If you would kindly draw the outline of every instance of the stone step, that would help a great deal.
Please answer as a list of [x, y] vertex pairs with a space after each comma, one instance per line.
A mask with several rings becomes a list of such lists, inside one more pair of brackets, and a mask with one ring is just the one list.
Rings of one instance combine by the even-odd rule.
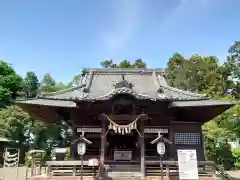
[[107, 170], [107, 171], [112, 172], [116, 172], [114, 171], [119, 172], [124, 172], [122, 171], [129, 172], [140, 172], [140, 166], [138, 165], [107, 165], [105, 166]]
[[141, 173], [139, 172], [108, 172], [108, 176], [113, 177], [141, 177]]

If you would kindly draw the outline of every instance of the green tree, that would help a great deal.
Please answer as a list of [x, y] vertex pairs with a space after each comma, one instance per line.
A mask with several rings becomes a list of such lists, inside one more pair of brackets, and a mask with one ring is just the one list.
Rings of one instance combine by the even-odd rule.
[[71, 87], [67, 84], [65, 84], [61, 82], [56, 82], [48, 72], [47, 74], [45, 74], [40, 84], [40, 86], [38, 91], [41, 92], [46, 93], [50, 92], [54, 92], [65, 89]]
[[25, 112], [20, 108], [18, 106], [12, 105], [13, 106], [9, 106], [0, 110], [0, 136], [2, 137], [6, 137], [13, 141], [14, 142], [18, 143], [20, 145], [26, 145], [28, 138], [28, 134], [31, 124], [32, 118]]
[[48, 73], [46, 74], [45, 74], [40, 84], [40, 86], [39, 91], [42, 92], [55, 92], [56, 88], [55, 90], [55, 86], [56, 82], [55, 81], [49, 73]]
[[3, 61], [0, 61], [0, 102], [7, 103], [8, 103], [12, 100], [13, 100], [20, 95], [20, 93], [23, 89], [24, 85], [23, 83], [23, 79], [18, 75], [17, 75], [15, 71], [10, 65]]
[[221, 74], [219, 71], [221, 67], [218, 62], [217, 58], [213, 56], [202, 56], [195, 54], [188, 59], [185, 58], [178, 53], [175, 53], [169, 60], [167, 69], [168, 77], [168, 81], [170, 85], [184, 90], [189, 90], [194, 92], [198, 92], [207, 94], [211, 96], [222, 93], [224, 91], [224, 87], [222, 87], [223, 82], [220, 78]]
[[79, 75], [78, 73], [75, 77], [74, 75], [72, 82], [70, 82], [69, 86], [78, 86], [82, 83], [80, 82], [83, 77], [87, 74], [88, 74], [88, 70], [85, 68], [81, 70]]
[[227, 61], [224, 63], [225, 67], [225, 68], [230, 75], [230, 77], [235, 83], [235, 87], [233, 87], [233, 93], [237, 99], [240, 99], [240, 41], [235, 41], [233, 45], [229, 48], [228, 53], [229, 51], [229, 56], [227, 57]]
[[135, 60], [132, 64], [130, 61], [126, 60], [122, 60], [119, 64], [113, 63], [113, 60], [105, 60], [100, 62], [100, 65], [104, 68], [145, 68], [147, 67], [145, 62], [141, 59], [139, 59]]
[[205, 155], [207, 160], [214, 161], [218, 164], [223, 165], [225, 169], [230, 169], [233, 165], [233, 158], [231, 150], [231, 147], [228, 141], [231, 137], [231, 132], [227, 128], [219, 127], [214, 121], [210, 121], [210, 122], [205, 123], [203, 127], [204, 140], [205, 148]]
[[40, 84], [38, 78], [34, 72], [30, 71], [28, 72], [27, 72], [24, 80], [25, 86], [25, 96], [29, 98], [36, 97], [38, 90]]
[[233, 77], [234, 78], [235, 78], [239, 80], [240, 78], [240, 41], [235, 41], [233, 45], [229, 48], [228, 53], [229, 51], [228, 62], [232, 65], [233, 71], [232, 73]]
[[[233, 88], [237, 85], [231, 77], [234, 69], [230, 63], [225, 63], [221, 65], [216, 57], [212, 56], [202, 56], [195, 54], [189, 58], [185, 58], [178, 53], [174, 53], [172, 57], [169, 59], [168, 64], [167, 70], [168, 76], [168, 81], [170, 85], [184, 90], [189, 90], [194, 92], [206, 94], [215, 99], [225, 99], [232, 100], [237, 97], [232, 94], [226, 94], [225, 91]], [[215, 118], [211, 121], [204, 124], [203, 129], [205, 149], [205, 153], [206, 159], [214, 161], [219, 164], [223, 164], [225, 168], [229, 168], [232, 164], [232, 159], [233, 159], [230, 146], [226, 141], [238, 136], [239, 132], [240, 124], [236, 126], [236, 124], [232, 121], [234, 114], [239, 114], [238, 112], [239, 106], [235, 106], [221, 115]]]

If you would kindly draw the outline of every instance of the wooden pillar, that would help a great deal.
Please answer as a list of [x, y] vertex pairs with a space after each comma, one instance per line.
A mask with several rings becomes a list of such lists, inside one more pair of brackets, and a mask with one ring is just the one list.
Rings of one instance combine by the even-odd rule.
[[106, 138], [106, 122], [105, 118], [101, 117], [101, 142], [100, 157], [100, 170], [99, 175], [102, 179], [104, 176], [105, 170], [104, 166], [105, 156]]
[[[70, 148], [70, 158], [73, 160], [77, 159], [76, 158], [77, 150], [77, 145], [76, 144], [72, 144], [71, 142]], [[77, 133], [77, 128], [73, 127], [71, 127], [72, 130], [71, 141], [72, 142], [78, 138]]]
[[140, 144], [141, 160], [141, 179], [145, 179], [145, 150], [144, 135], [144, 118], [141, 118], [140, 121], [140, 128], [139, 126], [141, 136], [140, 137]]
[[201, 145], [200, 158], [198, 158], [202, 160], [200, 161], [205, 161], [205, 154], [204, 156], [205, 152], [204, 139], [202, 127], [202, 124], [199, 124], [199, 129], [200, 133], [199, 131], [200, 135], [200, 147]]
[[169, 132], [169, 139], [172, 143], [173, 144], [169, 144], [169, 158], [170, 160], [174, 160], [175, 153], [174, 144], [174, 138], [173, 125], [171, 122], [168, 130]]

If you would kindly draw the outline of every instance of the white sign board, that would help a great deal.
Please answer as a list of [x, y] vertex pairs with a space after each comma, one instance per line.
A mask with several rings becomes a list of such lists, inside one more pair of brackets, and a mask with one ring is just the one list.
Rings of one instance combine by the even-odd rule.
[[182, 180], [197, 180], [199, 179], [198, 174], [198, 170], [197, 159], [196, 150], [177, 150], [178, 157], [179, 175], [179, 179]]
[[128, 160], [128, 161], [132, 160], [132, 151], [114, 151], [114, 160]]
[[66, 148], [54, 148], [55, 153], [64, 154], [66, 153]]

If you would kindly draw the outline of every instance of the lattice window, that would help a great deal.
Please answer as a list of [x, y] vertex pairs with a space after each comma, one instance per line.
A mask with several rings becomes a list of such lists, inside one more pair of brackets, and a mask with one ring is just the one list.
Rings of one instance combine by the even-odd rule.
[[175, 133], [175, 144], [191, 145], [195, 145], [200, 144], [201, 139], [200, 137], [200, 133]]

